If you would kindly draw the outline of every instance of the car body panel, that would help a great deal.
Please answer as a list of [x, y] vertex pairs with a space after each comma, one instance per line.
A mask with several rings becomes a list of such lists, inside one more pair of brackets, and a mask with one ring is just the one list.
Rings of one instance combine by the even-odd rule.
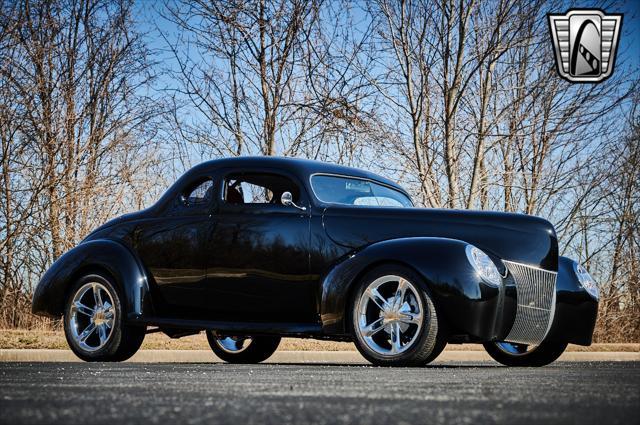
[[317, 320], [316, 303], [314, 292], [316, 278], [309, 273], [309, 217], [291, 208], [275, 205], [264, 208], [256, 208], [242, 211], [238, 206], [229, 206], [221, 210], [211, 242], [207, 266], [207, 299], [213, 303], [210, 313], [221, 314], [228, 320], [257, 321], [311, 322]]
[[[474, 245], [495, 257], [535, 266], [552, 271], [557, 271], [558, 251], [557, 239], [553, 227], [548, 221], [529, 215], [478, 211], [446, 210], [442, 209], [340, 207], [331, 205], [323, 216], [325, 228], [332, 240], [341, 245], [356, 248], [384, 240], [409, 237], [440, 237], [461, 240]], [[371, 221], [375, 221], [375, 226], [371, 226]]]
[[57, 317], [63, 314], [67, 293], [73, 283], [84, 274], [99, 272], [106, 272], [112, 276], [124, 296], [125, 308], [129, 319], [137, 319], [154, 313], [154, 304], [151, 298], [147, 277], [143, 267], [132, 252], [122, 244], [113, 240], [103, 239], [95, 239], [81, 244], [64, 254], [51, 266], [42, 278], [34, 293], [32, 309], [34, 313]]
[[424, 289], [433, 295], [435, 304], [453, 331], [466, 334], [484, 340], [496, 339], [507, 334], [515, 310], [512, 303], [504, 303], [505, 289], [486, 284], [478, 275], [467, 259], [465, 249], [468, 244], [454, 239], [417, 237], [388, 240], [372, 244], [361, 250], [350, 253], [325, 276], [322, 285], [322, 315], [323, 327], [327, 333], [349, 333], [349, 319], [347, 306], [353, 293], [354, 285], [371, 266], [392, 263], [411, 268], [424, 278]]
[[549, 331], [548, 338], [580, 345], [591, 345], [597, 317], [598, 301], [593, 298], [579, 282], [574, 271], [574, 261], [562, 255], [559, 259], [559, 267], [556, 291], [556, 309], [553, 323]]

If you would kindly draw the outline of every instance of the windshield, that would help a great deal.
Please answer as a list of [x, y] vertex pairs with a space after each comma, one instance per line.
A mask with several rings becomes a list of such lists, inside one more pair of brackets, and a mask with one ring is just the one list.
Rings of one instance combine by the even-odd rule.
[[364, 179], [353, 177], [322, 175], [314, 175], [311, 179], [312, 188], [317, 198], [322, 202], [362, 206], [405, 207], [412, 207], [413, 205], [409, 197], [403, 193], [393, 188]]

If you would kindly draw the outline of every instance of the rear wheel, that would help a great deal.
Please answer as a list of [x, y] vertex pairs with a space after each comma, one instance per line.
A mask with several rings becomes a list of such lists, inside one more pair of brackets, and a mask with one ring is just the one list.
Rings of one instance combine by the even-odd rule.
[[120, 295], [110, 280], [103, 276], [96, 274], [90, 274], [83, 277], [74, 285], [67, 300], [64, 318], [64, 328], [67, 341], [73, 352], [80, 358], [86, 361], [122, 361], [131, 357], [140, 347], [144, 339], [146, 328], [125, 324]]
[[379, 267], [371, 271], [364, 276], [356, 293], [352, 304], [351, 319], [356, 346], [362, 355], [373, 364], [383, 366], [419, 366], [427, 363], [439, 355], [445, 345], [444, 327], [441, 322], [432, 299], [426, 288], [421, 277], [411, 270], [400, 266], [389, 265]]
[[487, 352], [493, 359], [506, 366], [523, 367], [538, 367], [547, 365], [553, 362], [559, 358], [565, 350], [568, 344], [563, 342], [544, 341], [539, 345], [530, 345], [507, 342], [493, 342], [485, 343], [484, 347]]
[[206, 333], [209, 344], [214, 354], [222, 360], [229, 363], [238, 363], [249, 364], [262, 362], [270, 357], [277, 349], [281, 339], [280, 337], [266, 336], [227, 336], [208, 330]]

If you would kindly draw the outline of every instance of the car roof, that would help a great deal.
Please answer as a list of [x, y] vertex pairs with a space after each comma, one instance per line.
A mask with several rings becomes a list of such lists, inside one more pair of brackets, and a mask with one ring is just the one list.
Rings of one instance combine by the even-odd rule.
[[287, 170], [296, 174], [300, 177], [306, 180], [310, 176], [314, 174], [334, 174], [358, 177], [373, 180], [393, 187], [405, 192], [403, 188], [393, 181], [373, 173], [363, 170], [351, 167], [319, 161], [297, 158], [269, 156], [247, 156], [243, 157], [236, 157], [212, 160], [201, 163], [190, 170], [190, 172], [198, 172], [206, 170], [225, 168], [236, 168], [240, 167], [255, 168], [266, 167]]

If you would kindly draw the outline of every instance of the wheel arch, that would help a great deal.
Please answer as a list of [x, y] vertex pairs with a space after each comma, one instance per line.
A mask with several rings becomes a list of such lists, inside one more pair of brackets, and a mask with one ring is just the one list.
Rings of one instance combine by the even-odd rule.
[[77, 280], [85, 274], [98, 273], [110, 278], [121, 292], [123, 298], [123, 307], [129, 319], [136, 319], [147, 313], [151, 313], [153, 306], [150, 299], [149, 286], [144, 268], [132, 252], [122, 244], [116, 241], [107, 239], [99, 239], [82, 243], [62, 256], [49, 268], [36, 287], [32, 302], [32, 311], [36, 314], [58, 317], [64, 313], [64, 305], [70, 289]]
[[98, 264], [93, 265], [91, 264], [87, 264], [74, 271], [69, 277], [68, 283], [65, 287], [64, 292], [62, 309], [64, 310], [64, 305], [65, 301], [70, 295], [75, 283], [84, 276], [92, 274], [96, 274], [104, 277], [110, 280], [116, 287], [116, 289], [120, 291], [119, 295], [123, 295], [124, 291], [122, 285], [108, 269]]
[[483, 284], [467, 259], [465, 250], [468, 243], [454, 239], [421, 237], [395, 239], [375, 243], [350, 254], [335, 264], [322, 280], [322, 289], [320, 311], [323, 332], [327, 334], [347, 335], [350, 331], [348, 311], [358, 284], [365, 274], [374, 268], [384, 264], [397, 264], [413, 271], [423, 279], [433, 297], [434, 304], [443, 313], [447, 324], [464, 333], [487, 339], [493, 337], [498, 308], [499, 289]]

